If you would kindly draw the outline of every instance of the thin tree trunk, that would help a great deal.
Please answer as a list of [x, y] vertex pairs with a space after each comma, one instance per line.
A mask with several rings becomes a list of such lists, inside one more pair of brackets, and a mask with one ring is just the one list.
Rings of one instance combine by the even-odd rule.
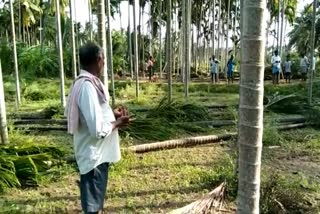
[[91, 0], [88, 0], [88, 12], [90, 28], [89, 30], [90, 34], [90, 41], [93, 41], [93, 24], [92, 9]]
[[190, 45], [191, 39], [191, 34], [190, 36], [191, 30], [191, 0], [188, 0], [184, 1], [184, 7], [185, 13], [184, 11], [185, 16], [184, 23], [184, 49], [185, 53], [184, 56], [184, 60], [183, 58], [185, 65], [184, 63], [185, 74], [184, 87], [185, 97], [187, 98], [189, 95], [189, 84], [191, 57], [191, 43]]
[[6, 116], [6, 108], [5, 103], [4, 88], [2, 72], [1, 63], [1, 58], [0, 60], [0, 127], [1, 143], [3, 144], [7, 144], [9, 143], [8, 134], [8, 130]]
[[[107, 47], [106, 42], [106, 36], [105, 17], [105, 0], [99, 0], [98, 3], [98, 15], [97, 13], [98, 21], [98, 33], [99, 43], [101, 47], [103, 50], [104, 56], [107, 56], [106, 51]], [[107, 65], [105, 65], [102, 77], [102, 81], [104, 84], [107, 89], [108, 87], [108, 78], [107, 69]]]
[[131, 9], [130, 8], [131, 6], [128, 0], [128, 58], [129, 70], [131, 78], [132, 80], [133, 78], [133, 70], [132, 53], [132, 47], [131, 30], [131, 12], [130, 14]]
[[282, 0], [278, 0], [278, 12], [277, 27], [277, 50], [279, 50], [280, 42], [280, 12], [281, 8], [280, 1]]
[[59, 0], [57, 0], [55, 1], [56, 5], [56, 15], [57, 33], [58, 46], [59, 58], [60, 77], [60, 88], [61, 104], [64, 108], [66, 104], [65, 94], [64, 83], [64, 72], [63, 57], [62, 38], [61, 34], [61, 30], [60, 11], [60, 7]]
[[136, 96], [138, 99], [139, 95], [139, 66], [138, 50], [137, 33], [136, 13], [137, 1], [139, 0], [133, 0], [133, 16], [134, 34], [134, 69], [136, 77]]
[[16, 95], [16, 109], [18, 109], [20, 105], [21, 100], [20, 93], [19, 72], [18, 69], [17, 49], [16, 48], [16, 39], [15, 32], [14, 19], [13, 4], [12, 0], [9, 1], [10, 6], [11, 24], [12, 37], [14, 61], [15, 77]]
[[[160, 22], [160, 27], [159, 31], [160, 30], [159, 34], [160, 38], [160, 42], [159, 47], [160, 45], [159, 49], [160, 55], [159, 63], [160, 71], [160, 80], [162, 77], [162, 28], [161, 30], [162, 26]], [[161, 8], [162, 6], [162, 0], [161, 2]], [[162, 9], [161, 10], [162, 12]]]
[[171, 57], [172, 53], [171, 32], [171, 20], [172, 4], [171, 0], [167, 0], [166, 10], [167, 14], [167, 22], [166, 35], [166, 61], [167, 65], [166, 72], [168, 76], [168, 98], [170, 102], [172, 98], [172, 60], [171, 62], [172, 58]]
[[215, 14], [216, 16], [215, 11], [216, 0], [213, 0], [212, 15], [212, 55], [215, 55], [215, 43], [216, 39], [215, 38]]
[[[141, 16], [141, 24], [143, 25], [140, 25], [141, 33], [141, 38], [142, 54], [142, 60], [141, 58], [143, 67], [144, 69], [145, 61], [145, 48], [144, 33], [144, 8], [143, 6], [141, 13], [142, 13]], [[144, 72], [143, 72], [144, 74], [146, 73]]]
[[[69, 0], [69, 4], [71, 27], [71, 35], [72, 51], [72, 67], [73, 73], [73, 77], [75, 80], [77, 76], [77, 72], [76, 55], [76, 47], [75, 40], [74, 23], [73, 15], [72, 4], [72, 0]], [[89, 1], [90, 3], [90, 0]]]
[[19, 0], [18, 3], [19, 10], [18, 27], [19, 27], [18, 32], [19, 36], [18, 34], [18, 38], [21, 42], [22, 38], [21, 30], [22, 28], [22, 22], [21, 24], [22, 16], [21, 5], [21, 1]]
[[228, 57], [229, 53], [228, 55], [229, 51], [228, 53], [229, 33], [230, 17], [230, 1], [232, 0], [228, 0], [227, 12], [226, 16], [227, 20], [226, 38], [225, 57], [225, 73], [227, 77], [227, 64], [229, 56]]
[[282, 51], [283, 49], [283, 42], [284, 26], [284, 20], [285, 4], [285, 0], [282, 0], [282, 4], [281, 17], [281, 23], [280, 38], [280, 48], [279, 55], [282, 59], [283, 55]]
[[110, 16], [111, 18], [110, 9], [110, 0], [106, 0], [106, 4], [107, 20], [107, 50], [108, 68], [110, 73], [111, 81], [112, 99], [112, 106], [116, 105], [115, 104], [115, 93], [114, 76], [113, 68], [112, 49], [112, 42], [111, 27], [111, 23]]
[[264, 68], [265, 36], [266, 20], [264, 15], [266, 8], [266, 1], [262, 0], [244, 0], [242, 14], [243, 20], [241, 58], [241, 66], [240, 93], [239, 116], [239, 165], [238, 184], [237, 213], [242, 214], [259, 214], [260, 185], [260, 177], [263, 129], [263, 102], [264, 80]]
[[186, 23], [186, 9], [185, 11], [186, 4], [184, 0], [181, 4], [182, 8], [182, 12], [181, 15], [182, 15], [181, 19], [180, 34], [180, 56], [181, 54], [180, 61], [180, 68], [182, 79], [181, 79], [185, 84], [185, 75], [186, 77], [185, 68], [185, 58], [186, 60], [185, 53], [186, 55], [185, 47], [186, 49], [185, 45]]
[[[218, 17], [218, 48], [217, 52], [218, 51], [216, 59], [217, 58], [220, 62], [219, 67], [223, 66], [220, 64], [222, 64], [221, 59], [222, 56], [221, 55], [222, 52], [221, 47], [222, 49], [221, 44], [221, 23], [222, 25], [221, 20], [221, 9], [222, 11], [221, 4], [221, 0], [219, 0], [219, 4]], [[218, 67], [217, 76], [217, 82], [219, 82], [219, 70], [220, 70]]]
[[311, 37], [310, 42], [311, 40], [311, 60], [310, 58], [311, 69], [309, 81], [308, 100], [308, 104], [311, 105], [312, 105], [313, 81], [314, 72], [315, 72], [313, 68], [314, 53], [315, 43], [315, 28], [316, 16], [317, 4], [317, 0], [314, 0], [313, 3], [313, 12]]

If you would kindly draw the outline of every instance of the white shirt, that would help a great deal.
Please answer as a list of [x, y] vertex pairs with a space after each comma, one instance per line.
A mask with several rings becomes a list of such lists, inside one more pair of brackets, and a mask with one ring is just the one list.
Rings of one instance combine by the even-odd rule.
[[111, 122], [115, 121], [115, 116], [108, 102], [101, 105], [99, 102], [98, 95], [92, 83], [86, 81], [81, 87], [79, 95], [78, 103], [80, 114], [79, 129], [74, 135], [74, 143], [75, 157], [81, 174], [85, 174], [102, 163], [109, 162], [116, 162], [121, 159], [121, 155], [119, 141], [118, 130], [116, 129], [112, 131], [112, 127]]
[[281, 57], [279, 55], [277, 56], [274, 55], [273, 57], [272, 55], [271, 62], [272, 65], [277, 67], [280, 68], [281, 61]]
[[312, 64], [312, 70], [315, 71], [316, 65], [316, 59], [317, 58], [313, 57]]
[[308, 65], [308, 59], [305, 55], [302, 59], [301, 57], [300, 64], [300, 66], [303, 67], [307, 67]]

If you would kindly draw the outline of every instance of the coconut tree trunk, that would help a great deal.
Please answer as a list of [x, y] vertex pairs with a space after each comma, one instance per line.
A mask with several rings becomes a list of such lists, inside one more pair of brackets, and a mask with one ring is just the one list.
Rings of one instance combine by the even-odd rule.
[[55, 1], [56, 5], [56, 16], [57, 32], [58, 50], [59, 55], [59, 59], [60, 77], [60, 94], [61, 104], [64, 108], [66, 104], [65, 94], [64, 83], [64, 72], [63, 57], [62, 38], [61, 34], [61, 30], [60, 11], [60, 5], [59, 0], [57, 0]]
[[172, 98], [172, 56], [171, 58], [172, 53], [171, 50], [172, 52], [171, 31], [171, 25], [172, 13], [171, 15], [172, 9], [172, 4], [171, 0], [167, 0], [166, 10], [167, 14], [166, 39], [166, 64], [167, 62], [166, 72], [168, 76], [168, 98], [170, 102]]
[[[98, 3], [98, 15], [97, 13], [98, 21], [98, 33], [99, 43], [104, 52], [104, 56], [107, 56], [106, 51], [106, 36], [105, 17], [105, 0], [99, 0]], [[107, 69], [107, 65], [105, 65], [102, 77], [102, 82], [104, 83], [105, 87], [108, 87], [108, 78]]]
[[186, 23], [186, 12], [185, 10], [186, 4], [184, 0], [181, 4], [181, 18], [180, 35], [180, 64], [180, 69], [182, 78], [182, 82], [185, 82], [185, 53], [186, 55], [185, 46], [185, 37], [186, 29], [185, 31]]
[[313, 3], [313, 14], [312, 23], [311, 40], [310, 38], [311, 44], [311, 60], [310, 58], [311, 65], [311, 69], [309, 81], [308, 99], [308, 104], [311, 105], [312, 105], [312, 100], [313, 80], [314, 72], [315, 72], [313, 68], [314, 49], [315, 47], [315, 30], [316, 14], [317, 4], [317, 0], [314, 0]]
[[15, 33], [14, 18], [13, 5], [13, 1], [11, 0], [9, 1], [10, 7], [11, 25], [12, 38], [14, 61], [15, 77], [16, 95], [16, 109], [18, 109], [21, 101], [20, 92], [19, 74], [18, 67], [17, 51], [16, 46], [16, 38]]
[[112, 106], [116, 105], [115, 104], [115, 94], [114, 75], [113, 68], [112, 49], [112, 42], [111, 27], [111, 23], [110, 16], [111, 18], [110, 9], [110, 0], [106, 0], [106, 4], [107, 20], [107, 53], [108, 65], [108, 69], [110, 73], [111, 81], [112, 99]]
[[139, 70], [138, 49], [137, 32], [136, 13], [137, 1], [139, 0], [133, 0], [133, 16], [134, 34], [134, 66], [134, 70], [136, 77], [136, 96], [138, 99], [139, 95]]
[[[141, 35], [141, 40], [142, 54], [141, 59], [143, 67], [144, 69], [145, 61], [145, 48], [144, 33], [144, 7], [142, 7], [141, 10], [141, 23], [140, 28], [141, 32], [140, 37]], [[144, 72], [143, 72], [144, 74], [146, 73]]]
[[70, 20], [71, 18], [71, 38], [72, 42], [71, 40], [72, 46], [72, 64], [73, 76], [75, 80], [77, 76], [77, 75], [76, 52], [75, 36], [74, 27], [74, 23], [72, 5], [72, 0], [69, 0]]
[[0, 130], [1, 140], [1, 144], [7, 144], [9, 143], [8, 136], [8, 130], [6, 116], [5, 95], [4, 97], [4, 87], [2, 73], [1, 62], [1, 58], [0, 61]]
[[259, 214], [260, 182], [261, 155], [262, 151], [263, 119], [263, 101], [264, 79], [265, 30], [266, 26], [266, 20], [264, 15], [266, 8], [266, 1], [262, 0], [244, 0], [243, 5], [243, 9], [241, 14], [243, 19], [241, 59], [241, 66], [240, 93], [239, 116], [239, 163], [238, 186], [237, 213], [242, 214]]
[[128, 60], [129, 70], [131, 78], [132, 80], [133, 78], [133, 70], [132, 53], [132, 47], [131, 30], [131, 14], [130, 3], [128, 0]]
[[89, 28], [90, 32], [90, 40], [93, 41], [93, 24], [92, 9], [91, 0], [88, 0], [88, 14], [89, 18], [90, 30]]

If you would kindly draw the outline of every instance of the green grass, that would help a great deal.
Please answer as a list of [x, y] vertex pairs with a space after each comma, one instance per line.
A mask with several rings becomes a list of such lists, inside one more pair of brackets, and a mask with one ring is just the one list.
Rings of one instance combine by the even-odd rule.
[[[198, 199], [217, 186], [224, 180], [228, 180], [228, 204], [234, 207], [237, 183], [235, 178], [234, 153], [234, 142], [229, 141], [226, 145], [210, 145], [156, 152], [139, 155], [124, 152], [122, 160], [111, 168], [107, 205], [107, 212], [120, 213], [163, 213], [185, 205]], [[274, 121], [280, 117], [288, 117], [288, 108], [280, 102], [277, 107], [280, 111], [269, 110], [265, 112], [265, 119], [272, 122], [266, 124], [264, 134], [264, 144], [262, 166], [262, 188], [261, 213], [284, 213], [280, 205], [284, 206], [288, 213], [319, 213], [320, 184], [319, 180], [320, 164], [320, 134], [317, 128], [306, 128], [282, 132], [276, 131]], [[76, 165], [62, 164], [49, 170], [40, 182], [40, 186], [36, 188], [22, 189], [14, 188], [0, 197], [1, 212], [8, 213], [38, 212], [47, 213], [75, 213], [80, 211], [79, 190], [75, 182], [79, 178]], [[210, 109], [207, 117], [202, 120], [227, 119], [238, 119], [237, 106], [239, 99], [239, 85], [235, 84], [229, 86], [224, 84], [214, 85], [207, 83], [191, 83], [188, 103], [192, 103], [198, 106], [219, 105], [227, 105], [228, 109]], [[133, 109], [154, 108], [167, 93], [167, 83], [140, 83], [140, 99], [135, 99], [135, 86], [134, 82], [116, 81], [116, 96], [117, 102], [126, 105], [140, 118], [145, 118], [148, 112], [137, 112]], [[25, 83], [23, 95], [23, 103], [18, 113], [39, 111], [59, 104], [59, 80], [41, 80]], [[72, 145], [72, 137], [62, 132], [41, 132], [33, 134], [26, 134], [22, 132], [10, 132], [10, 141], [16, 143], [34, 142], [38, 143], [47, 142], [56, 144], [64, 150], [67, 155], [73, 154]], [[173, 129], [174, 134], [168, 138], [176, 138], [193, 135], [216, 134], [235, 131], [235, 127], [225, 127], [221, 128], [184, 126]], [[285, 85], [274, 86], [268, 83], [264, 87], [267, 96], [272, 96], [277, 93], [284, 95], [295, 93], [301, 96], [305, 95], [307, 90], [304, 84], [296, 83]], [[16, 112], [14, 106], [14, 87], [12, 79], [8, 78], [5, 87], [8, 112]], [[173, 88], [173, 97], [175, 101], [185, 103], [183, 83], [174, 83]], [[122, 147], [134, 144], [148, 142], [142, 134], [139, 140], [123, 134]], [[318, 109], [316, 105], [312, 110], [308, 110], [305, 114], [316, 121]], [[292, 113], [297, 114], [295, 107], [302, 104], [300, 98], [297, 102], [283, 102], [294, 108]], [[319, 96], [320, 84], [315, 83], [315, 96], [316, 102]], [[162, 124], [170, 124], [162, 122], [155, 127], [168, 128]], [[39, 91], [44, 94], [37, 95]]]

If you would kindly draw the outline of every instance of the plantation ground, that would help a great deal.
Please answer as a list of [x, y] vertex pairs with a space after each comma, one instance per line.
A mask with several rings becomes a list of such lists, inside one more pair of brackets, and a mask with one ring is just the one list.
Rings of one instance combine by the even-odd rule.
[[[212, 144], [190, 148], [181, 148], [172, 150], [139, 154], [123, 153], [122, 161], [114, 165], [111, 170], [107, 201], [106, 206], [107, 213], [163, 213], [185, 205], [201, 197], [225, 180], [228, 182], [227, 203], [226, 208], [230, 213], [234, 212], [234, 202], [236, 193], [235, 160], [235, 146], [236, 138], [221, 144]], [[266, 120], [264, 140], [262, 180], [262, 196], [261, 205], [262, 213], [320, 213], [320, 134], [317, 126], [303, 128], [286, 131], [276, 131], [273, 121], [280, 117], [289, 117], [295, 114], [307, 116], [311, 113], [315, 118], [317, 106], [312, 109], [304, 108], [305, 85], [295, 81], [292, 85], [271, 86], [268, 82], [265, 89], [266, 96], [272, 101], [276, 100], [277, 93], [282, 96], [295, 93], [298, 97], [282, 101], [266, 110], [265, 116]], [[41, 184], [38, 188], [18, 189], [10, 189], [0, 197], [1, 213], [23, 213], [27, 212], [50, 213], [80, 213], [79, 192], [76, 182], [78, 175], [75, 165], [65, 163], [54, 167], [42, 179]], [[204, 106], [217, 105], [228, 105], [225, 109], [218, 108], [210, 109], [209, 114], [210, 119], [237, 119], [238, 85], [213, 85], [206, 83], [195, 83], [190, 86], [190, 97], [188, 101]], [[127, 105], [138, 116], [145, 114], [134, 110], [143, 107], [151, 107], [157, 104], [166, 93], [166, 84], [146, 83], [141, 84], [141, 96], [139, 100], [135, 99], [134, 86], [125, 82], [118, 82], [116, 86], [116, 96], [120, 103]], [[23, 89], [24, 104], [19, 111], [23, 112], [34, 112], [59, 103], [58, 80], [40, 80], [36, 82], [27, 82]], [[72, 138], [63, 132], [52, 131], [26, 134], [22, 131], [13, 130], [11, 124], [11, 143], [23, 143], [28, 140], [36, 144], [40, 144], [44, 142], [59, 145], [68, 155], [72, 153]], [[218, 134], [237, 130], [235, 126], [231, 126], [219, 128], [208, 126], [198, 133], [181, 131], [178, 127], [174, 138], [193, 135]], [[5, 87], [9, 113], [14, 113], [14, 93], [10, 92], [11, 84], [7, 83]], [[182, 84], [174, 84], [174, 100], [184, 101]], [[129, 145], [150, 142], [124, 137], [122, 143], [123, 148]], [[314, 103], [318, 103], [318, 93], [320, 85], [316, 83], [314, 89], [316, 99]]]

